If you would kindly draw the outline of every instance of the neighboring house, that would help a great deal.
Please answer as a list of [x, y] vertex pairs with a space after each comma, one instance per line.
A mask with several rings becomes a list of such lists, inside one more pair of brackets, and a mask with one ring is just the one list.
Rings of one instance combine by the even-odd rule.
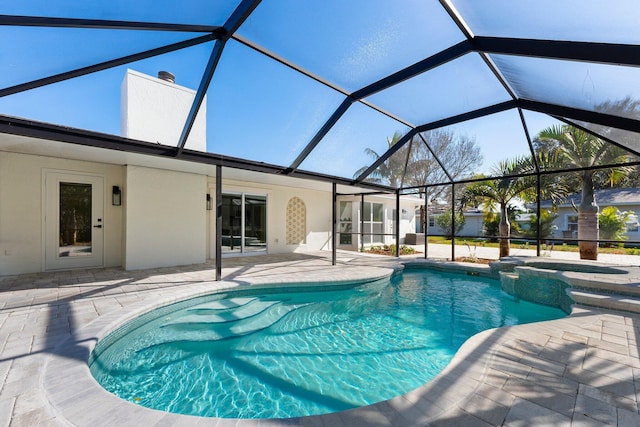
[[[615, 206], [620, 212], [629, 211], [633, 213], [627, 225], [627, 235], [630, 241], [640, 241], [639, 219], [640, 215], [640, 189], [634, 188], [613, 188], [595, 191], [595, 197], [601, 211], [604, 207]], [[554, 223], [554, 232], [551, 238], [558, 239], [577, 239], [577, 213], [573, 207], [572, 202], [577, 206], [580, 202], [580, 194], [573, 194], [562, 203], [556, 206], [558, 215]], [[477, 209], [464, 210], [465, 222], [464, 228], [456, 235], [464, 237], [480, 237], [484, 235], [483, 212]], [[443, 235], [443, 231], [437, 224], [437, 217], [446, 211], [448, 207], [439, 207], [428, 210], [428, 235]], [[526, 208], [530, 212], [518, 214], [516, 219], [523, 234], [530, 228], [530, 219], [534, 214], [535, 204], [526, 204]], [[549, 201], [541, 201], [541, 209], [551, 209], [553, 204]], [[416, 230], [420, 233], [420, 213], [416, 210]], [[512, 237], [519, 237], [513, 234]]]
[[[611, 189], [595, 190], [595, 199], [601, 211], [605, 207], [612, 206], [616, 207], [619, 211], [629, 211], [633, 213], [631, 218], [627, 225], [627, 235], [631, 241], [636, 241], [640, 240], [640, 234], [638, 226], [638, 218], [640, 214], [640, 189], [634, 188], [609, 188]], [[577, 238], [578, 222], [578, 215], [572, 204], [579, 206], [581, 194], [574, 194], [566, 199], [566, 201], [557, 205], [557, 212], [558, 216], [554, 222], [555, 228], [552, 238]], [[552, 205], [551, 201], [541, 201], [541, 209], [551, 209]], [[534, 209], [535, 205], [526, 205], [530, 209]]]
[[[176, 85], [170, 75], [162, 73], [159, 79], [130, 70], [124, 78], [121, 90], [121, 120], [123, 137], [149, 142], [149, 152], [158, 153], [158, 146], [168, 146], [166, 155], [147, 155], [145, 151], [131, 152], [117, 150], [117, 137], [113, 138], [115, 150], [91, 146], [91, 138], [112, 138], [95, 132], [79, 131], [87, 144], [70, 144], [56, 140], [55, 135], [65, 133], [64, 128], [42, 123], [43, 134], [55, 136], [39, 138], [0, 134], [0, 275], [6, 275], [96, 267], [122, 267], [128, 270], [202, 263], [215, 257], [216, 239], [216, 181], [221, 178], [222, 257], [246, 254], [304, 252], [330, 249], [332, 245], [332, 183], [223, 167], [220, 178], [214, 165], [175, 159], [172, 153], [195, 94], [193, 90]], [[364, 229], [391, 235], [378, 237], [365, 236], [363, 244], [395, 242], [395, 196], [371, 196], [365, 198]], [[360, 196], [340, 196], [339, 228], [360, 232]], [[186, 142], [186, 150], [206, 150], [206, 125], [202, 109]], [[416, 201], [409, 197], [401, 197], [401, 236], [414, 230], [413, 218], [406, 213], [415, 210]], [[341, 234], [339, 248], [357, 249], [361, 243], [359, 235]], [[353, 187], [337, 185], [337, 193], [354, 193]]]
[[[463, 213], [465, 220], [464, 226], [457, 234], [457, 236], [482, 236], [484, 231], [483, 216], [483, 212], [474, 209], [472, 210], [465, 210]], [[428, 233], [431, 235], [444, 234], [444, 230], [439, 227], [437, 221], [437, 216], [441, 215], [442, 211], [436, 211], [431, 213], [430, 211]]]
[[[477, 209], [464, 210], [465, 223], [464, 227], [455, 235], [469, 237], [482, 236], [484, 232], [484, 227], [483, 220], [484, 216], [483, 212]], [[437, 217], [446, 212], [450, 208], [442, 207], [429, 209], [427, 216], [428, 227], [427, 229], [429, 235], [443, 235], [446, 233], [440, 227], [437, 222]], [[420, 212], [416, 210], [416, 217], [417, 231], [421, 233], [421, 228], [419, 224], [420, 220]]]
[[[640, 215], [640, 189], [634, 188], [613, 188], [595, 191], [595, 197], [601, 211], [604, 207], [615, 206], [620, 212], [629, 211], [633, 213], [627, 225], [627, 235], [630, 241], [640, 241], [639, 219]], [[574, 194], [566, 199], [563, 203], [556, 205], [558, 215], [553, 224], [554, 233], [550, 237], [556, 239], [577, 239], [578, 216], [571, 202], [577, 206], [580, 202], [580, 194]], [[466, 237], [480, 237], [484, 235], [484, 213], [479, 209], [464, 210], [465, 227], [456, 235]], [[441, 235], [445, 233], [437, 224], [437, 217], [446, 211], [447, 207], [430, 209], [428, 217], [428, 234], [433, 235]], [[534, 214], [535, 204], [528, 204], [524, 207], [530, 212], [518, 214], [516, 220], [520, 227], [521, 232], [525, 233], [530, 227], [530, 220]], [[541, 209], [551, 209], [553, 204], [549, 201], [541, 201]], [[420, 220], [419, 211], [416, 211], [416, 230], [420, 230], [419, 226]], [[511, 237], [519, 237], [513, 233]]]

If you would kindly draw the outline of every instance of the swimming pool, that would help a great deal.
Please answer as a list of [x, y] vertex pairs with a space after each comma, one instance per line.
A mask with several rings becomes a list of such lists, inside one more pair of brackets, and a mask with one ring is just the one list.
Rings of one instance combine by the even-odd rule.
[[98, 343], [90, 361], [91, 372], [103, 387], [124, 399], [152, 408], [184, 414], [228, 418], [282, 418], [335, 412], [392, 398], [417, 387], [433, 378], [446, 366], [462, 343], [477, 332], [496, 327], [564, 317], [565, 313], [559, 309], [518, 301], [501, 292], [497, 282], [470, 276], [424, 270], [409, 270], [385, 280], [358, 286], [310, 288], [283, 293], [281, 289], [252, 289], [209, 296], [180, 303], [154, 311], [119, 329]]

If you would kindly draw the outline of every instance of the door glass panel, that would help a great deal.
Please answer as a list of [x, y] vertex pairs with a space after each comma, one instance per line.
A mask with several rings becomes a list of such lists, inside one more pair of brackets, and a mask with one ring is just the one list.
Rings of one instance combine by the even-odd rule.
[[[391, 227], [392, 229], [391, 233], [393, 234], [393, 238], [395, 239], [396, 233], [397, 224], [396, 219], [396, 209], [392, 209], [390, 213], [390, 217], [389, 219], [391, 223]], [[404, 216], [404, 211], [403, 213], [403, 218]]]
[[92, 184], [60, 182], [59, 186], [59, 240], [58, 253], [59, 257], [67, 257], [88, 256], [92, 256]]
[[340, 211], [339, 215], [340, 221], [340, 244], [348, 245], [352, 245], [352, 234], [353, 230], [352, 219], [352, 202], [341, 201], [339, 207], [340, 205]]
[[376, 222], [382, 222], [383, 220], [383, 208], [384, 210], [383, 204], [375, 203], [373, 203], [373, 221]]
[[266, 197], [262, 196], [245, 196], [245, 215], [244, 252], [266, 251]]
[[364, 203], [363, 210], [363, 220], [366, 221], [371, 221], [371, 203]]
[[384, 242], [384, 238], [383, 233], [384, 232], [382, 223], [374, 222], [372, 225], [373, 228], [372, 233], [373, 231], [372, 238], [372, 243], [378, 244], [382, 244]]
[[241, 253], [242, 213], [242, 199], [240, 195], [222, 195], [222, 253]]
[[362, 240], [365, 245], [373, 243], [372, 242], [371, 234], [372, 232], [372, 226], [370, 222], [365, 222], [363, 225], [363, 233]]

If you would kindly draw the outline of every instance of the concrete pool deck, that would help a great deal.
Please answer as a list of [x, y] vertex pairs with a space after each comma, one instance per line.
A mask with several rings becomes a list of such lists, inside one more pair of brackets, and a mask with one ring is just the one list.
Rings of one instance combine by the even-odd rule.
[[[331, 266], [329, 253], [273, 255], [224, 259], [223, 282], [213, 282], [216, 268], [210, 264], [138, 271], [99, 269], [0, 277], [0, 426], [167, 426], [171, 425], [188, 426], [428, 426], [636, 426], [640, 425], [639, 403], [640, 395], [640, 315], [579, 307], [566, 319], [485, 331], [468, 340], [443, 373], [427, 384], [400, 397], [368, 407], [328, 415], [280, 420], [221, 420], [183, 416], [146, 409], [119, 399], [106, 392], [91, 378], [85, 362], [95, 341], [117, 325], [152, 307], [226, 287], [305, 281], [344, 280], [380, 277], [391, 273], [397, 266], [397, 259], [339, 251], [337, 267]], [[638, 267], [630, 267], [631, 276], [640, 282]]]

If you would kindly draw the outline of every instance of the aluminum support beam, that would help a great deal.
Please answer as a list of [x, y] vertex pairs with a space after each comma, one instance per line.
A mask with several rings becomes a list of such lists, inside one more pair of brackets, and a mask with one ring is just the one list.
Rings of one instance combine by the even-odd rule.
[[451, 204], [452, 202], [451, 211], [451, 234], [452, 238], [451, 247], [451, 261], [455, 261], [455, 228], [456, 224], [455, 217], [455, 185], [453, 182], [451, 185]]
[[54, 75], [5, 88], [0, 90], [0, 97], [2, 97], [63, 81], [97, 72], [160, 55], [197, 45], [209, 42], [217, 37], [213, 34], [209, 34], [180, 42], [126, 56], [85, 67], [80, 68]]
[[541, 223], [542, 225], [541, 216], [541, 176], [539, 173], [536, 177], [536, 205], [537, 225], [536, 242], [537, 240], [536, 256], [541, 256], [541, 243], [542, 245], [541, 236]]
[[141, 30], [158, 31], [202, 33], [213, 33], [222, 28], [218, 26], [183, 24], [134, 21], [112, 20], [88, 19], [68, 18], [12, 15], [0, 15], [0, 26], [42, 27], [59, 28], [105, 29], [120, 30]]
[[510, 38], [476, 36], [471, 41], [475, 51], [493, 54], [500, 54], [566, 60], [633, 66], [640, 66], [640, 46], [629, 44], [603, 43], [570, 41]]
[[396, 242], [395, 249], [395, 255], [397, 259], [400, 255], [400, 192], [396, 190], [396, 204], [395, 223], [396, 221], [395, 238]]
[[261, 0], [243, 0], [237, 7], [228, 19], [223, 26], [224, 34], [217, 40], [205, 69], [200, 83], [180, 137], [177, 144], [176, 157], [180, 156], [184, 149], [185, 145], [209, 86], [225, 45], [227, 41], [239, 27], [250, 15], [259, 4]]
[[216, 167], [216, 178], [215, 211], [216, 216], [215, 225], [216, 232], [215, 245], [216, 278], [216, 282], [222, 280], [222, 166], [218, 165]]
[[364, 253], [364, 206], [365, 200], [364, 202], [365, 197], [364, 194], [361, 194], [360, 211], [360, 251]]
[[337, 187], [334, 182], [332, 185], [332, 234], [331, 232], [332, 240], [332, 265], [334, 266], [336, 265], [337, 251], [338, 240], [337, 229]]
[[429, 217], [429, 188], [425, 188], [425, 210], [423, 231], [424, 233], [424, 259], [427, 259], [428, 255], [428, 239]]
[[597, 124], [604, 126], [612, 127], [633, 132], [640, 133], [640, 120], [592, 111], [585, 110], [536, 101], [520, 99], [516, 101], [518, 107], [525, 109], [543, 113], [553, 116], [557, 116], [565, 118]]
[[[471, 44], [467, 41], [463, 41], [434, 55], [384, 78], [361, 89], [354, 92], [347, 97], [307, 145], [303, 151], [291, 165], [291, 172], [295, 171], [320, 141], [324, 137], [351, 105], [352, 103], [360, 100], [392, 86], [452, 60], [469, 52], [471, 48]], [[399, 141], [396, 145], [400, 145]]]

